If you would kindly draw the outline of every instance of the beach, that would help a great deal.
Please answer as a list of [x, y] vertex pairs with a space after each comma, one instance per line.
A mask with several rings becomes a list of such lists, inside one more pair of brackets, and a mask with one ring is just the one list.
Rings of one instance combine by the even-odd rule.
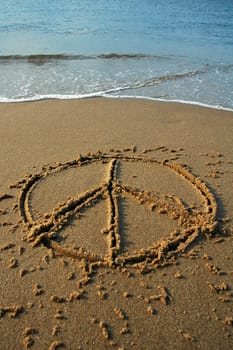
[[67, 349], [71, 350], [106, 349], [231, 349], [233, 345], [233, 211], [232, 195], [233, 175], [233, 112], [187, 104], [128, 98], [90, 98], [86, 99], [62, 100], [52, 99], [30, 102], [0, 104], [0, 268], [0, 349]]

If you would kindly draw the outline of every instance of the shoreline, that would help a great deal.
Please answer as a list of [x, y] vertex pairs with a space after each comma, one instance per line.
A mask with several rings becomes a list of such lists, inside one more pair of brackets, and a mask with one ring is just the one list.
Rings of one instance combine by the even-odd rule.
[[188, 101], [176, 99], [172, 100], [166, 100], [168, 99], [137, 95], [139, 96], [123, 95], [119, 95], [117, 96], [105, 94], [101, 93], [96, 93], [79, 96], [80, 95], [60, 95], [55, 94], [40, 96], [36, 96], [28, 98], [20, 99], [12, 99], [4, 98], [0, 99], [0, 103], [19, 103], [34, 102], [48, 100], [77, 100], [101, 98], [114, 99], [126, 99], [145, 100], [157, 102], [174, 103], [184, 104], [192, 106], [198, 106], [213, 109], [226, 111], [233, 112], [233, 106], [232, 108], [215, 105], [212, 105], [205, 103], [194, 101]]

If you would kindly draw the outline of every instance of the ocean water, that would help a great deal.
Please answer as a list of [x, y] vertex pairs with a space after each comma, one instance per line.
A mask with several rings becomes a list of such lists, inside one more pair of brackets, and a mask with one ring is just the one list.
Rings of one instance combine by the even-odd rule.
[[0, 102], [33, 100], [47, 98], [79, 98], [93, 96], [127, 96], [184, 101], [226, 108], [233, 109], [233, 0], [227, 0], [123, 0], [68, 0], [0, 0]]

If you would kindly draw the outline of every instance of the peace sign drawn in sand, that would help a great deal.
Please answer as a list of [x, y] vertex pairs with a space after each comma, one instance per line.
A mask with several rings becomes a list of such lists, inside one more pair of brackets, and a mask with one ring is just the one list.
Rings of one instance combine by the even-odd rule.
[[[200, 236], [211, 233], [215, 230], [217, 205], [213, 195], [204, 182], [190, 173], [187, 169], [177, 164], [167, 161], [160, 161], [154, 157], [149, 157], [144, 154], [127, 154], [123, 152], [112, 154], [98, 152], [94, 154], [90, 154], [66, 163], [50, 166], [35, 175], [31, 175], [25, 180], [19, 196], [19, 203], [20, 213], [24, 222], [28, 229], [26, 240], [36, 246], [42, 242], [46, 247], [53, 249], [57, 254], [85, 261], [96, 266], [113, 266], [133, 265], [141, 263], [145, 263], [155, 267], [166, 265], [166, 261], [181, 253]], [[32, 214], [32, 204], [30, 200], [31, 195], [38, 184], [53, 174], [72, 168], [77, 170], [94, 163], [98, 163], [107, 166], [105, 181], [84, 192], [66, 200], [53, 209], [51, 213], [45, 215], [42, 222], [35, 220]], [[165, 215], [170, 219], [178, 220], [178, 228], [175, 232], [171, 232], [169, 237], [158, 240], [151, 246], [136, 250], [131, 253], [127, 252], [122, 253], [122, 237], [123, 233], [119, 228], [119, 199], [123, 196], [138, 202], [152, 211]], [[190, 186], [190, 190], [197, 192], [204, 204], [202, 210], [192, 210], [177, 195], [162, 195], [156, 194], [152, 191], [144, 191], [127, 184], [122, 184], [117, 169], [122, 163], [134, 163], [138, 164], [163, 167], [178, 177], [180, 177]], [[57, 239], [58, 233], [70, 224], [74, 216], [82, 220], [81, 212], [85, 211], [87, 216], [89, 208], [102, 200], [107, 200], [108, 206], [106, 227], [101, 230], [100, 234], [106, 238], [107, 246], [107, 253], [101, 255], [82, 249], [73, 249], [62, 246]], [[92, 239], [92, 232], [89, 232], [89, 239]]]

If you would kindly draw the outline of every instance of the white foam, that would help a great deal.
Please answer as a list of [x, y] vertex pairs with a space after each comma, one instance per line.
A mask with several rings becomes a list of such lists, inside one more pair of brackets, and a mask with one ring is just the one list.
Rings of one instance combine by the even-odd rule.
[[198, 106], [221, 110], [233, 112], [233, 108], [229, 108], [218, 105], [212, 105], [200, 102], [194, 101], [185, 100], [173, 99], [166, 99], [153, 97], [141, 96], [140, 95], [136, 96], [130, 96], [125, 95], [121, 96], [104, 95], [103, 97], [112, 98], [118, 98], [137, 99], [143, 99], [161, 102], [182, 103], [181, 104], [197, 105]]
[[101, 91], [100, 93], [80, 94], [53, 94], [41, 95], [37, 95], [30, 97], [11, 98], [1, 97], [0, 95], [0, 102], [7, 103], [11, 103], [30, 102], [44, 100], [52, 99], [61, 100], [81, 99], [85, 98], [98, 97], [102, 97], [103, 95], [103, 93]]
[[172, 102], [184, 104], [196, 105], [198, 106], [221, 110], [233, 112], [233, 108], [229, 108], [218, 105], [212, 105], [196, 101], [183, 100], [175, 99], [166, 99], [153, 97], [136, 95], [137, 96], [127, 95], [109, 95], [111, 93], [123, 90], [120, 87], [118, 88], [109, 90], [86, 94], [58, 94], [36, 95], [31, 97], [13, 98], [0, 97], [0, 103], [12, 103], [31, 102], [36, 101], [53, 99], [64, 100], [82, 99], [89, 98], [101, 97], [108, 98], [112, 98], [116, 99], [120, 98], [125, 99], [142, 99], [163, 102], [168, 102], [166, 103]]

